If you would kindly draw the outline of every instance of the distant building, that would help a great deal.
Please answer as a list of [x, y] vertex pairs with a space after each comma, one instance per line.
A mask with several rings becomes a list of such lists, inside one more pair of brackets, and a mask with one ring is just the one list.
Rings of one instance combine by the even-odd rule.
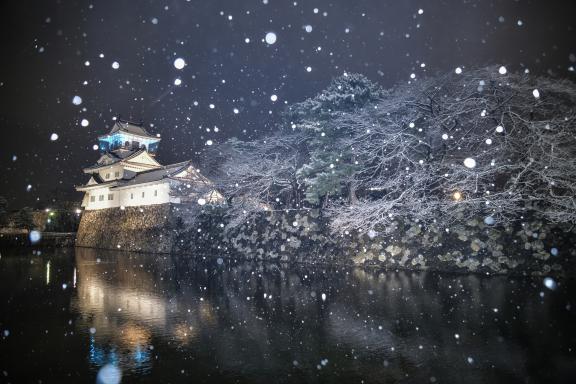
[[90, 178], [87, 184], [75, 188], [85, 194], [81, 205], [87, 210], [94, 210], [110, 208], [156, 205], [160, 204], [196, 202], [200, 204], [213, 204], [222, 202], [223, 198], [208, 179], [200, 174], [189, 161], [164, 166], [154, 159], [161, 139], [148, 133], [140, 124], [118, 119], [109, 133], [98, 137], [99, 141], [100, 158], [95, 164], [84, 169], [84, 173], [89, 174]]

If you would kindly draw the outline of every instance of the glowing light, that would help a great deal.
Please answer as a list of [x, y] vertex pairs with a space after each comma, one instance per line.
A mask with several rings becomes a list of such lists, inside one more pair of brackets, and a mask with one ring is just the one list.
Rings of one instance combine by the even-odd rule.
[[178, 86], [181, 85], [182, 81], [180, 78], [176, 78], [174, 81], [174, 85]]
[[54, 133], [52, 133], [50, 137], [51, 142], [52, 141], [54, 141], [58, 140], [59, 137], [58, 134]]
[[119, 69], [119, 65], [120, 66], [118, 62], [114, 61], [111, 66], [112, 66], [113, 69]]
[[538, 89], [534, 89], [532, 93], [533, 93], [534, 98], [538, 98], [540, 97], [540, 93]]
[[307, 33], [311, 33], [313, 29], [314, 28], [310, 25], [305, 25], [304, 28]]
[[75, 95], [72, 100], [72, 102], [74, 105], [78, 105], [82, 104], [82, 98], [80, 96], [76, 95]]
[[476, 163], [475, 159], [471, 158], [466, 158], [463, 163], [464, 163], [464, 166], [471, 169], [476, 167]]
[[121, 370], [116, 366], [112, 364], [105, 364], [99, 371], [97, 375], [97, 383], [102, 384], [118, 384], [121, 382], [122, 374]]
[[276, 100], [278, 99], [277, 95], [273, 94], [270, 98], [272, 102], [278, 101]]
[[458, 201], [462, 199], [462, 194], [458, 191], [457, 191], [453, 193], [453, 196], [454, 200]]
[[179, 70], [183, 69], [186, 64], [185, 60], [181, 58], [176, 58], [174, 62], [174, 67]]
[[458, 67], [455, 69], [455, 73], [457, 74], [461, 74], [462, 72], [462, 68]]
[[505, 66], [500, 66], [502, 67], [498, 68], [498, 73], [502, 75], [505, 75], [507, 71]]
[[275, 43], [277, 41], [277, 37], [275, 33], [273, 32], [268, 32], [265, 36], [265, 40], [267, 44], [271, 45]]
[[29, 239], [31, 243], [31, 244], [35, 244], [41, 240], [41, 234], [40, 232], [36, 230], [32, 230], [29, 234]]
[[213, 141], [211, 140], [207, 140], [206, 143], [207, 146], [209, 146], [213, 145]]
[[50, 284], [50, 261], [48, 261], [46, 265], [46, 283], [47, 285]]
[[496, 132], [500, 133], [504, 132], [504, 127], [499, 125], [499, 126], [496, 127]]
[[551, 290], [555, 290], [557, 286], [556, 282], [551, 278], [550, 277], [546, 277], [544, 280], [544, 284], [547, 288]]
[[199, 198], [197, 201], [198, 204], [202, 206], [206, 204], [206, 200], [203, 198]]
[[86, 119], [82, 119], [81, 124], [82, 127], [87, 127], [89, 125], [89, 121]]

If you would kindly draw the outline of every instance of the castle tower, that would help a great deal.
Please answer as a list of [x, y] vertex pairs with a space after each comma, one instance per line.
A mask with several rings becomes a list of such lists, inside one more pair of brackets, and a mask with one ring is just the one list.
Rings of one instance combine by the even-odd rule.
[[223, 201], [222, 195], [214, 189], [212, 183], [197, 170], [190, 161], [163, 166], [154, 158], [161, 139], [148, 133], [142, 124], [138, 124], [124, 120], [117, 120], [109, 133], [98, 137], [100, 153], [100, 157], [96, 163], [83, 169], [84, 173], [90, 175], [89, 182], [75, 189], [85, 193], [82, 205], [86, 210], [94, 210], [114, 208], [138, 207], [163, 204], [204, 203], [219, 203]]

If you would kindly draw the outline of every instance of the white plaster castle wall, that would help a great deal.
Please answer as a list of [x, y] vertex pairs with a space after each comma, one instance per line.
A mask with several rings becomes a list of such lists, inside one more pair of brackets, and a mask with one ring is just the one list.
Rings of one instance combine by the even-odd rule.
[[169, 189], [169, 184], [165, 181], [151, 185], [137, 186], [130, 188], [124, 188], [118, 191], [120, 193], [118, 206], [144, 206], [158, 204], [164, 204], [170, 202]]
[[108, 200], [108, 196], [110, 192], [109, 188], [106, 187], [102, 188], [92, 189], [86, 192], [87, 197], [87, 204], [85, 209], [101, 209], [113, 207], [116, 201], [112, 200]]
[[[123, 177], [123, 166], [121, 165], [112, 165], [110, 166], [102, 169], [98, 172], [100, 177], [105, 181], [111, 181], [109, 180], [119, 179]], [[116, 176], [116, 172], [118, 172], [118, 176]]]
[[[150, 185], [138, 186], [116, 190], [107, 188], [108, 187], [92, 189], [87, 192], [88, 197], [85, 209], [92, 210], [120, 207], [139, 206], [145, 206], [159, 204], [164, 204], [170, 202], [169, 190], [169, 186], [167, 182], [163, 181], [162, 182]], [[113, 198], [109, 201], [109, 195]], [[94, 196], [94, 201], [90, 198]]]

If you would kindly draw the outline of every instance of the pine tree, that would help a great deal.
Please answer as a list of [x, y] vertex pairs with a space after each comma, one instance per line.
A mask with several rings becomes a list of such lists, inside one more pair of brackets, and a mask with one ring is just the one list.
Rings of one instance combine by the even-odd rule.
[[337, 78], [323, 91], [313, 98], [308, 99], [289, 108], [286, 115], [290, 121], [291, 129], [307, 131], [313, 133], [311, 139], [307, 142], [309, 161], [302, 165], [297, 173], [298, 177], [304, 180], [306, 188], [305, 195], [306, 201], [314, 205], [323, 205], [328, 197], [347, 198], [349, 202], [355, 203], [355, 182], [351, 177], [355, 171], [359, 168], [358, 155], [348, 141], [350, 133], [346, 126], [341, 124], [340, 117], [344, 114], [368, 108], [384, 96], [385, 91], [362, 75], [358, 74], [346, 74]]

